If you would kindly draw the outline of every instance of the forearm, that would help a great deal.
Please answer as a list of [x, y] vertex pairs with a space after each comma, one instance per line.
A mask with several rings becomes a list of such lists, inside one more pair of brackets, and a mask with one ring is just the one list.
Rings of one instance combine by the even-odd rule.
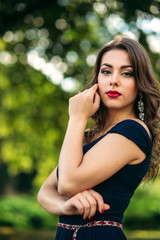
[[66, 133], [62, 147], [59, 159], [59, 175], [58, 190], [62, 193], [60, 189], [64, 184], [69, 188], [71, 183], [75, 183], [76, 172], [81, 163], [83, 159], [83, 140], [85, 128], [86, 128], [87, 120], [83, 119], [70, 118], [68, 124], [67, 130]]
[[68, 197], [63, 196], [58, 193], [57, 188], [55, 185], [49, 185], [45, 186], [43, 184], [38, 194], [37, 199], [39, 204], [44, 210], [53, 215], [64, 215], [63, 208], [64, 203], [68, 200]]
[[77, 214], [79, 215], [83, 215], [83, 218], [86, 219], [86, 217], [94, 216], [97, 210], [99, 210], [102, 214], [102, 210], [108, 210], [109, 206], [108, 205], [104, 203], [102, 196], [98, 193], [91, 189], [87, 190], [84, 191], [75, 195], [71, 198], [66, 197], [61, 195], [57, 192], [57, 181], [55, 181], [55, 172], [53, 171], [49, 177], [42, 186], [38, 194], [38, 195], [37, 199], [40, 206], [49, 213], [55, 215], [73, 215]]
[[55, 215], [62, 215], [64, 214], [64, 210], [63, 208], [64, 204], [68, 199], [68, 197], [63, 196], [58, 193], [57, 188], [57, 168], [53, 170], [53, 171], [48, 177], [41, 187], [39, 191], [37, 196], [37, 200], [40, 206], [49, 213]]
[[77, 186], [81, 185], [78, 192], [85, 190], [82, 186], [83, 170], [81, 167], [83, 162], [83, 141], [84, 133], [88, 119], [98, 110], [100, 102], [100, 97], [96, 91], [98, 87], [96, 83], [92, 88], [81, 93], [76, 95], [69, 100], [69, 113], [70, 117], [64, 141], [62, 147], [59, 159], [59, 174], [58, 189], [59, 193], [64, 195], [71, 196], [77, 193]]

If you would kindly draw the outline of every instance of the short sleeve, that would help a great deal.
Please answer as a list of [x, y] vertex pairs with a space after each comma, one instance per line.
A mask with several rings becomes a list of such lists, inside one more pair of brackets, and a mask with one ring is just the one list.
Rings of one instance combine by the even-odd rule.
[[132, 141], [137, 144], [140, 149], [147, 155], [148, 155], [151, 153], [152, 149], [152, 143], [146, 130], [141, 124], [134, 120], [128, 119], [119, 123], [109, 130], [107, 134], [112, 133], [118, 133], [124, 136]]

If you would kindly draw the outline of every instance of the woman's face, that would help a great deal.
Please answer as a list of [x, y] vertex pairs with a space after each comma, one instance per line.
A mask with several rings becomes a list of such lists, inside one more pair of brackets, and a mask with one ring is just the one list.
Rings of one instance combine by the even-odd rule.
[[98, 80], [99, 92], [102, 101], [105, 106], [109, 109], [124, 109], [127, 111], [134, 111], [134, 103], [138, 93], [138, 88], [137, 88], [135, 80], [133, 71], [133, 67], [130, 61], [127, 51], [123, 50], [115, 49], [107, 52], [103, 54], [101, 61], [100, 68], [98, 76]]

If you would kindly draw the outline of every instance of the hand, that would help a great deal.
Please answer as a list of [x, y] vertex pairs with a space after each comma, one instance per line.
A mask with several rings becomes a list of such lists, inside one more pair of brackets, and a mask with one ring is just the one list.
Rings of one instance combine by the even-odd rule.
[[100, 103], [100, 97], [98, 93], [97, 94], [98, 84], [94, 84], [90, 89], [85, 90], [82, 92], [74, 96], [69, 99], [69, 113], [70, 117], [75, 116], [79, 118], [77, 119], [83, 119], [87, 120], [99, 109]]
[[98, 193], [92, 189], [88, 190], [86, 190], [82, 192], [78, 193], [66, 201], [63, 207], [63, 211], [65, 215], [74, 215], [76, 214], [83, 215], [83, 217], [86, 221], [87, 218], [92, 219], [98, 209], [100, 213], [103, 213], [105, 209], [106, 210], [110, 209], [110, 206], [104, 203], [102, 196]]

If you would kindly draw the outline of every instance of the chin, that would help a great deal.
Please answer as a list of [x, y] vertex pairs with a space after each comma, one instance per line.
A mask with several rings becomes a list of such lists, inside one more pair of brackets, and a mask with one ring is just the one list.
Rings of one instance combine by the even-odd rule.
[[109, 109], [119, 109], [125, 107], [117, 104], [108, 104], [102, 103]]

